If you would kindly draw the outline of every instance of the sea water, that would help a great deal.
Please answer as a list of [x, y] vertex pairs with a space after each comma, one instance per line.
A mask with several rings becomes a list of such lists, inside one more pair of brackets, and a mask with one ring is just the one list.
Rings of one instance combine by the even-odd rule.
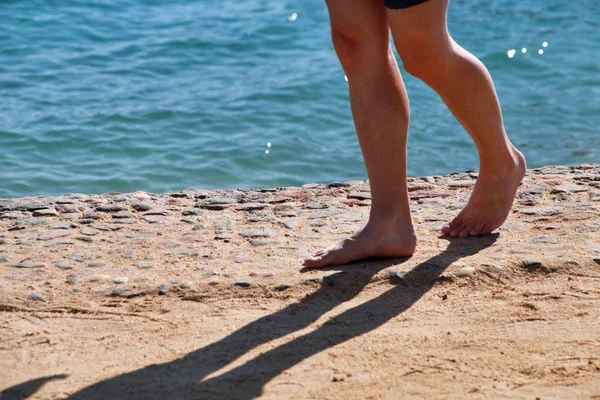
[[[216, 189], [287, 186], [367, 178], [349, 107], [348, 84], [331, 45], [327, 8], [322, 0], [206, 0], [196, 1], [108, 0], [6, 1], [0, 7], [0, 197], [136, 191], [163, 192], [190, 189]], [[494, 79], [510, 139], [525, 153], [530, 167], [600, 162], [600, 3], [596, 0], [494, 0], [478, 1], [454, 0], [450, 6], [448, 26], [456, 41], [483, 60]], [[477, 152], [469, 137], [433, 91], [402, 70], [411, 101], [411, 123], [409, 141], [409, 176], [442, 174], [478, 168]]]

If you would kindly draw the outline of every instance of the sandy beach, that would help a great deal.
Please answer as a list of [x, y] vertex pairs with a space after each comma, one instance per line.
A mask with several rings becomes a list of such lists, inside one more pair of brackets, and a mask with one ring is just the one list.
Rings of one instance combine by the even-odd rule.
[[475, 238], [447, 239], [439, 231], [464, 206], [476, 181], [477, 171], [409, 179], [409, 194], [419, 240], [416, 254], [411, 258], [367, 260], [313, 271], [302, 267], [303, 257], [356, 231], [366, 223], [371, 205], [368, 181], [354, 181], [257, 190], [189, 191], [167, 194], [142, 193], [68, 194], [58, 197], [0, 199], [0, 399], [345, 399], [452, 398], [485, 399], [600, 399], [600, 165], [552, 166], [528, 171], [506, 225], [494, 234]]

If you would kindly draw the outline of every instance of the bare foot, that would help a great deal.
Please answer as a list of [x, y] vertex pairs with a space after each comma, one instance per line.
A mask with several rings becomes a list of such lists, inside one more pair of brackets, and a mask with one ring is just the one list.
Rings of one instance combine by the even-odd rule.
[[519, 185], [526, 173], [526, 162], [523, 155], [513, 147], [514, 163], [505, 167], [504, 172], [497, 168], [482, 166], [478, 179], [470, 199], [465, 207], [454, 219], [451, 223], [442, 228], [442, 233], [447, 236], [458, 237], [476, 236], [490, 233], [501, 226], [507, 218], [513, 203]]
[[331, 265], [340, 265], [365, 258], [374, 257], [409, 257], [415, 252], [417, 238], [411, 222], [403, 224], [399, 224], [388, 222], [378, 223], [369, 221], [363, 229], [350, 237], [321, 251], [310, 257], [304, 260], [304, 266], [311, 268], [319, 268]]

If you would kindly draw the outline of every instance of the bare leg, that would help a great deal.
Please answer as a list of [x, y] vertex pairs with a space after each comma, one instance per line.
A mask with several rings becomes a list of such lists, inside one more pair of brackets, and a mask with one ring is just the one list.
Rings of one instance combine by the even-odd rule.
[[388, 19], [397, 49], [408, 72], [423, 80], [440, 95], [448, 107], [472, 137], [478, 149], [480, 157], [480, 174], [472, 195], [467, 205], [451, 223], [441, 230], [446, 236], [461, 237], [490, 233], [501, 226], [509, 214], [518, 187], [526, 171], [525, 158], [510, 142], [504, 129], [500, 106], [490, 74], [480, 61], [457, 44], [448, 33], [446, 19], [449, 0], [430, 0], [419, 5], [403, 10], [388, 10]]
[[386, 11], [382, 1], [364, 0], [328, 0], [334, 46], [349, 80], [352, 111], [371, 186], [372, 204], [369, 221], [363, 229], [349, 238], [326, 249], [305, 260], [305, 266], [316, 268], [331, 265], [338, 265], [369, 257], [396, 257], [413, 255], [416, 244], [416, 238], [411, 219], [407, 186], [407, 141], [409, 117], [409, 106], [405, 88], [389, 43], [389, 29], [386, 17]]

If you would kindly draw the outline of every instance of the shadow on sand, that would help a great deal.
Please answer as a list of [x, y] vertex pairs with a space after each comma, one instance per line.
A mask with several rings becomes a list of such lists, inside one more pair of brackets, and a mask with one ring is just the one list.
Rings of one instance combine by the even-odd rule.
[[363, 269], [355, 269], [351, 272], [336, 274], [333, 287], [325, 283], [318, 290], [301, 301], [251, 323], [219, 341], [190, 353], [184, 357], [167, 363], [152, 365], [96, 383], [72, 395], [71, 399], [250, 399], [260, 396], [264, 385], [277, 376], [311, 356], [374, 330], [407, 310], [432, 288], [436, 281], [449, 265], [463, 257], [472, 255], [492, 245], [497, 239], [498, 235], [487, 235], [479, 238], [452, 240], [443, 252], [421, 263], [405, 274], [399, 284], [375, 298], [335, 316], [313, 331], [266, 352], [223, 374], [203, 380], [207, 376], [219, 370], [258, 346], [285, 336], [309, 326], [325, 313], [358, 295], [376, 273], [390, 266], [404, 263], [407, 259], [378, 260], [367, 263]]

